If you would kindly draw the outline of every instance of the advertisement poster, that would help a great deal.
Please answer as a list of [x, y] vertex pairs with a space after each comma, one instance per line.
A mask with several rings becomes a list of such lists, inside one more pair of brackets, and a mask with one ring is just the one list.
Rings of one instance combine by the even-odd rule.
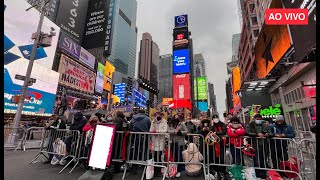
[[115, 70], [115, 67], [108, 61], [106, 61], [106, 63], [105, 68], [106, 66], [105, 73], [104, 84], [103, 88], [109, 92], [111, 91], [112, 80], [112, 76]]
[[174, 95], [173, 99], [176, 100], [191, 99], [190, 90], [191, 85], [190, 84], [190, 75], [188, 74], [182, 74], [178, 75], [174, 75], [173, 77]]
[[189, 49], [184, 49], [182, 50], [177, 50], [173, 51], [173, 74], [189, 73], [190, 69]]
[[238, 66], [234, 68], [233, 67], [232, 74], [232, 94], [233, 98], [234, 112], [237, 113], [237, 112], [240, 108], [241, 106], [240, 97], [236, 95], [236, 92], [240, 90], [241, 86], [241, 80], [240, 71], [240, 67]]
[[60, 38], [59, 44], [59, 48], [65, 51], [70, 55], [76, 59], [78, 59], [80, 58], [81, 46], [64, 33], [61, 33]]
[[126, 85], [125, 83], [121, 83], [119, 84], [115, 84], [114, 95], [116, 95], [119, 99], [120, 103], [122, 103], [125, 99], [125, 89]]
[[[4, 14], [4, 113], [15, 113], [17, 109], [17, 104], [11, 103], [12, 96], [21, 94], [23, 82], [22, 80], [15, 79], [16, 75], [25, 76], [27, 69], [31, 53], [33, 43], [30, 40], [30, 36], [36, 29], [40, 17], [39, 12], [35, 9], [31, 9], [28, 11], [25, 10], [30, 7], [30, 4], [25, 1], [11, 0], [5, 0], [4, 3], [5, 7]], [[22, 114], [50, 116], [53, 110], [59, 78], [59, 73], [51, 70], [57, 45], [60, 28], [53, 23], [49, 19], [45, 17], [43, 22], [42, 31], [46, 32], [50, 32], [52, 26], [54, 28], [57, 36], [53, 36], [51, 47], [41, 47], [37, 50], [32, 72], [30, 77], [36, 80], [31, 86], [28, 86], [27, 95], [22, 113]]]
[[80, 55], [79, 60], [81, 62], [86, 65], [93, 70], [95, 65], [95, 57], [89, 52], [85, 49], [81, 47]]
[[[200, 100], [204, 100], [208, 99], [207, 92], [207, 86], [206, 77], [198, 77], [198, 81], [194, 77], [194, 82], [195, 86], [194, 87], [194, 91], [195, 99]], [[197, 96], [197, 92], [198, 94], [198, 99]], [[198, 84], [196, 83], [198, 82]]]
[[173, 44], [173, 48], [174, 50], [179, 49], [187, 49], [189, 36], [189, 32], [187, 27], [183, 28], [175, 29], [173, 31], [173, 37], [174, 39]]
[[103, 64], [99, 63], [98, 62], [97, 75], [96, 80], [95, 91], [98, 93], [102, 93], [103, 91], [104, 80], [105, 66]]
[[80, 0], [82, 1], [74, 0], [61, 0], [60, 2], [58, 11], [55, 24], [56, 23], [65, 32], [67, 32], [71, 37], [73, 39], [78, 43], [81, 44], [81, 42], [85, 25], [86, 15], [87, 15], [87, 11], [89, 0]]
[[96, 78], [94, 73], [88, 69], [72, 60], [72, 59], [62, 54], [61, 57], [60, 61], [59, 70], [58, 72], [60, 73], [59, 83], [74, 88], [78, 90], [87, 92], [88, 93], [94, 93], [94, 87], [95, 83], [94, 83]]
[[162, 105], [165, 106], [169, 106], [169, 102], [173, 100], [173, 98], [163, 98], [162, 101]]
[[108, 12], [109, 0], [90, 0], [90, 2], [88, 5], [87, 15], [82, 44], [82, 46], [86, 48], [87, 49], [92, 49], [104, 46], [106, 33]]
[[114, 23], [114, 16], [116, 12], [115, 11], [116, 1], [114, 0], [109, 0], [109, 9], [107, 22], [106, 31], [104, 50], [105, 50], [105, 55], [107, 55], [107, 56], [111, 54], [112, 42], [113, 27]]

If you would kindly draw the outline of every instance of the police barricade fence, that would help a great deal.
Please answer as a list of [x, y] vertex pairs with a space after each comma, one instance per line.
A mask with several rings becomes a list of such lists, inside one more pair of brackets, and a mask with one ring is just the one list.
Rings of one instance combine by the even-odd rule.
[[297, 147], [300, 154], [301, 160], [301, 174], [303, 178], [308, 179], [316, 179], [316, 139], [301, 139], [297, 144], [298, 147]]
[[[78, 151], [80, 140], [80, 132], [76, 130], [54, 129], [50, 129], [52, 130], [45, 130], [43, 135], [41, 144], [40, 151], [36, 156], [30, 163], [30, 164], [34, 162], [42, 155], [48, 159], [49, 160], [51, 160], [51, 164], [55, 165], [59, 164], [63, 166], [64, 166], [59, 173], [60, 173], [66, 168], [73, 162], [78, 162]], [[66, 161], [71, 160], [68, 162]]]
[[[232, 167], [239, 165], [238, 167], [242, 168], [247, 180], [255, 176], [259, 178], [266, 179], [271, 173], [278, 172], [283, 177], [303, 179], [305, 174], [302, 163], [303, 159], [301, 152], [300, 143], [291, 138], [274, 138], [276, 137], [265, 138], [244, 136], [238, 137], [218, 136], [215, 135], [211, 138], [205, 138], [206, 148], [206, 153], [208, 172], [215, 176], [221, 176], [221, 173], [225, 172]], [[231, 162], [226, 162], [228, 155], [225, 154], [231, 154], [232, 158]], [[288, 148], [289, 146], [293, 148]]]
[[20, 144], [15, 150], [15, 151], [19, 148], [24, 151], [27, 149], [25, 148], [30, 148], [36, 149], [41, 147], [42, 140], [44, 135], [45, 128], [43, 127], [32, 127], [27, 129], [26, 128], [24, 138], [22, 140]]
[[[8, 126], [10, 127], [4, 127], [4, 148], [7, 149], [14, 149], [16, 150], [23, 141], [23, 140], [25, 137], [26, 128], [22, 127], [14, 127]], [[17, 142], [15, 142], [16, 140], [17, 137]]]

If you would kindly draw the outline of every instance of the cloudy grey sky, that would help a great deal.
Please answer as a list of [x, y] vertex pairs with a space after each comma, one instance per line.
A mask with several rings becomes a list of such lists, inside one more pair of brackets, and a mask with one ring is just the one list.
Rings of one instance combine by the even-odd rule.
[[237, 5], [237, 0], [137, 0], [138, 4], [137, 20], [138, 34], [137, 52], [139, 52], [140, 42], [143, 32], [148, 32], [152, 35], [153, 39], [158, 45], [160, 49], [160, 55], [172, 53], [172, 35], [174, 24], [174, 16], [182, 14], [188, 14], [189, 22], [189, 30], [191, 31], [194, 45], [194, 53], [202, 53], [205, 59], [208, 81], [213, 83], [215, 88], [215, 93], [217, 96], [217, 108], [221, 118], [225, 108], [225, 82], [227, 78], [226, 67], [226, 63], [231, 61], [232, 49], [232, 35], [240, 32], [239, 19]]

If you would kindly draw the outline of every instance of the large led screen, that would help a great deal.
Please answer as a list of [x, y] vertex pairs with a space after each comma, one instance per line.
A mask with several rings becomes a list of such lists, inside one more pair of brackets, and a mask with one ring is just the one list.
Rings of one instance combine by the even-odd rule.
[[208, 108], [208, 103], [206, 102], [199, 102], [195, 103], [198, 104], [198, 109], [202, 112], [207, 112]]
[[105, 66], [103, 64], [99, 63], [98, 64], [97, 73], [96, 80], [95, 91], [98, 93], [102, 93], [103, 91], [104, 80]]
[[[206, 77], [200, 77], [196, 78], [198, 79], [194, 78], [194, 82], [195, 86], [194, 87], [194, 91], [195, 99], [200, 100], [204, 100], [208, 99], [207, 92], [207, 86]], [[197, 95], [198, 93], [198, 97]]]
[[[30, 7], [30, 4], [23, 0], [5, 0], [4, 3], [5, 7], [4, 14], [4, 113], [15, 113], [18, 105], [11, 102], [11, 98], [15, 95], [21, 94], [21, 92], [23, 81], [16, 79], [16, 75], [25, 76], [27, 69], [32, 49], [31, 35], [36, 31], [40, 16], [39, 11], [33, 8], [28, 11], [25, 10]], [[59, 78], [59, 73], [51, 70], [57, 45], [60, 30], [58, 26], [45, 17], [43, 22], [42, 31], [46, 33], [50, 32], [52, 26], [55, 30], [56, 34], [52, 39], [51, 46], [47, 47], [39, 47], [37, 50], [31, 76], [36, 82], [29, 86], [27, 91], [27, 95], [22, 113], [33, 115], [35, 114], [48, 116], [52, 114]]]
[[188, 74], [181, 74], [177, 75], [174, 75], [173, 78], [173, 85], [174, 89], [173, 91], [174, 95], [173, 99], [176, 100], [182, 100], [191, 99], [190, 90], [190, 75]]
[[189, 54], [189, 50], [187, 49], [183, 49], [181, 50], [177, 50], [173, 51], [173, 74], [176, 74], [189, 73], [190, 69], [190, 63]]
[[112, 77], [115, 70], [115, 67], [108, 61], [106, 61], [106, 63], [105, 68], [106, 66], [105, 72], [104, 85], [104, 89], [108, 91], [109, 92], [111, 91]]

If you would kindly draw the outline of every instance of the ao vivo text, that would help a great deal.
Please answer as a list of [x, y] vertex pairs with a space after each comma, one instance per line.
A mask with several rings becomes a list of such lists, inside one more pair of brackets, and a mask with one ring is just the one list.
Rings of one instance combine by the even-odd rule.
[[308, 9], [266, 9], [266, 17], [265, 21], [266, 25], [308, 25]]

